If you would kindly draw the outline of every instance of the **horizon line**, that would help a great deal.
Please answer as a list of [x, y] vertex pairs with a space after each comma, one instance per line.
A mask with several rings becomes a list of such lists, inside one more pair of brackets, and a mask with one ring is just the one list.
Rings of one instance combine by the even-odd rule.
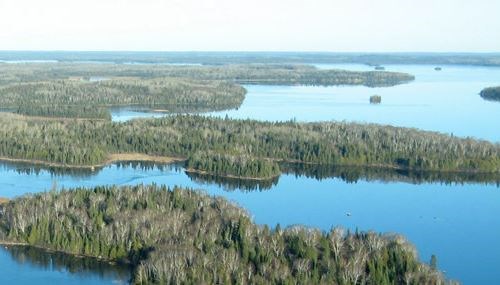
[[288, 53], [317, 54], [496, 54], [500, 55], [500, 51], [311, 51], [303, 50], [305, 51], [295, 50], [252, 50], [248, 51], [240, 50], [109, 50], [105, 49], [101, 50], [76, 50], [54, 49], [42, 49], [38, 50], [34, 49], [0, 49], [0, 53], [13, 52], [41, 52], [54, 53], [58, 52], [67, 53], [97, 53], [101, 52], [118, 53], [279, 53], [285, 54]]

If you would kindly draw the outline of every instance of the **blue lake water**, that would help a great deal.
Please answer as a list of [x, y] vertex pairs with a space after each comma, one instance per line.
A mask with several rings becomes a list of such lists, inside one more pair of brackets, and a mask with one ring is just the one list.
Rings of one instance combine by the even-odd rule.
[[67, 285], [90, 284], [100, 285], [103, 284], [128, 284], [131, 276], [129, 267], [111, 265], [88, 258], [75, 257], [59, 253], [48, 252], [41, 249], [12, 246], [8, 247], [3, 247], [0, 251], [0, 262], [2, 275], [0, 278], [0, 284], [62, 284]]
[[[403, 234], [415, 244], [423, 261], [428, 261], [433, 253], [437, 255], [440, 268], [446, 271], [448, 277], [460, 280], [466, 284], [490, 284], [500, 280], [500, 247], [496, 245], [500, 237], [500, 189], [497, 183], [444, 183], [436, 182], [412, 183], [402, 180], [393, 181], [374, 178], [348, 182], [339, 178], [314, 179], [290, 174], [283, 175], [269, 189], [250, 191], [192, 179], [178, 166], [136, 168], [132, 164], [110, 165], [98, 171], [81, 174], [54, 173], [48, 170], [31, 171], [29, 167], [4, 164], [0, 168], [0, 196], [9, 197], [50, 189], [54, 185], [61, 187], [108, 185], [160, 184], [184, 186], [203, 190], [210, 194], [223, 196], [244, 207], [258, 224], [285, 226], [299, 224], [316, 227], [326, 230], [339, 225], [349, 229]], [[10, 263], [4, 260], [9, 257], [0, 250], [0, 267]], [[31, 267], [21, 264], [19, 270], [31, 271]], [[92, 277], [104, 281], [113, 281], [98, 275]], [[0, 278], [0, 283], [6, 280], [4, 274]], [[61, 272], [54, 272], [58, 277]]]
[[[428, 261], [433, 253], [437, 255], [439, 267], [451, 278], [460, 280], [465, 284], [494, 284], [500, 282], [500, 195], [499, 182], [480, 183], [481, 179], [466, 183], [451, 183], [434, 179], [420, 181], [406, 178], [389, 179], [373, 176], [368, 179], [353, 180], [340, 179], [341, 175], [323, 179], [285, 174], [262, 190], [249, 191], [246, 186], [199, 180], [189, 176], [181, 169], [173, 166], [143, 168], [130, 165], [111, 165], [92, 173], [54, 173], [48, 170], [33, 171], [29, 166], [0, 164], [0, 197], [12, 197], [49, 189], [54, 185], [61, 187], [108, 185], [131, 185], [141, 183], [152, 183], [183, 186], [202, 189], [212, 195], [221, 195], [243, 206], [258, 224], [274, 226], [279, 222], [282, 226], [301, 224], [327, 230], [338, 225], [354, 230], [396, 233], [404, 235], [416, 246], [423, 261]], [[206, 115], [276, 121], [293, 119], [307, 121], [343, 120], [361, 122], [371, 122], [424, 129], [500, 142], [500, 103], [483, 100], [478, 94], [484, 87], [500, 85], [500, 68], [460, 66], [442, 66], [443, 71], [435, 71], [434, 66], [418, 65], [387, 65], [386, 70], [407, 72], [416, 75], [415, 82], [388, 88], [372, 88], [356, 86], [324, 87], [300, 86], [246, 86], [248, 93], [242, 106], [236, 110], [210, 113]], [[87, 270], [83, 277], [63, 267], [34, 267], [32, 262], [21, 262], [10, 252], [0, 247], [0, 267], [15, 272], [22, 272], [26, 279], [14, 283], [52, 283], [56, 280], [71, 284], [109, 284], [117, 282], [120, 271], [104, 274], [98, 270]], [[159, 117], [164, 115], [125, 108], [112, 110], [113, 121], [124, 121], [140, 117]], [[355, 70], [373, 70], [373, 66], [349, 65], [318, 65], [318, 68], [341, 68]], [[369, 105], [369, 97], [375, 94], [382, 96], [382, 104]], [[13, 283], [7, 274], [0, 274], [0, 284]]]
[[[327, 120], [369, 122], [416, 128], [446, 133], [464, 137], [469, 136], [492, 141], [500, 142], [500, 129], [498, 125], [500, 118], [500, 102], [485, 101], [478, 94], [484, 87], [500, 85], [500, 68], [461, 66], [442, 66], [442, 71], [435, 71], [432, 65], [387, 65], [385, 70], [406, 72], [416, 76], [416, 80], [410, 83], [392, 87], [372, 88], [361, 86], [336, 86], [330, 87], [308, 86], [269, 86], [251, 85], [245, 86], [248, 92], [242, 106], [236, 110], [208, 113], [207, 115], [236, 118], [276, 121], [288, 120], [294, 118], [298, 121], [323, 121]], [[139, 117], [159, 117], [163, 114], [135, 111], [128, 109], [112, 112], [113, 121], [124, 121]], [[374, 70], [370, 66], [354, 64], [342, 65], [319, 65], [320, 68], [339, 68], [353, 70]], [[382, 104], [374, 105], [369, 103], [369, 97], [376, 94], [382, 96]]]

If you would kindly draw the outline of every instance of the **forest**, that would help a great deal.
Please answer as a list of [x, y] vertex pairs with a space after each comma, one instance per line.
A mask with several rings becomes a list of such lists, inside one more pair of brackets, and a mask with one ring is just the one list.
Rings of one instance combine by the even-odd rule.
[[480, 92], [480, 96], [484, 99], [487, 100], [496, 101], [500, 101], [500, 86], [498, 87], [489, 87], [484, 89]]
[[[341, 122], [299, 123], [294, 121], [278, 122], [263, 122], [251, 120], [235, 120], [193, 115], [178, 115], [157, 119], [144, 119], [121, 123], [105, 121], [57, 120], [46, 120], [5, 113], [0, 119], [0, 157], [12, 159], [53, 163], [63, 166], [89, 166], [103, 164], [112, 154], [137, 153], [153, 156], [188, 158], [187, 166], [205, 168], [196, 170], [257, 178], [268, 177], [278, 169], [271, 161], [299, 162], [323, 165], [365, 166], [446, 172], [500, 173], [500, 145], [489, 142], [412, 129], [371, 124], [362, 124]], [[227, 162], [223, 170], [217, 168], [218, 160]], [[238, 155], [234, 157], [223, 157], [226, 155]], [[217, 157], [214, 163], [213, 154]], [[239, 156], [245, 159], [245, 164]]]
[[269, 159], [263, 159], [255, 158], [247, 154], [243, 155], [239, 154], [217, 153], [206, 151], [199, 151], [189, 156], [186, 165], [188, 172], [200, 172], [200, 174], [206, 174], [220, 177], [246, 179], [251, 179], [268, 180], [276, 177], [280, 175], [280, 169], [278, 163]]
[[120, 78], [93, 82], [71, 79], [11, 84], [0, 87], [0, 103], [3, 108], [12, 109], [21, 114], [33, 116], [54, 117], [94, 118], [111, 120], [107, 107], [114, 106], [132, 106], [139, 105], [151, 108], [168, 108], [167, 111], [174, 111], [181, 107], [188, 111], [192, 111], [198, 108], [207, 108], [212, 111], [235, 108], [239, 107], [243, 101], [246, 91], [243, 87], [231, 83], [219, 81], [206, 81], [176, 78], [141, 79], [135, 78]]
[[22, 65], [0, 64], [0, 85], [23, 82], [31, 82], [73, 79], [85, 79], [94, 77], [101, 78], [129, 78], [152, 79], [170, 77], [203, 80], [220, 80], [243, 84], [290, 85], [322, 85], [326, 86], [337, 85], [393, 86], [414, 80], [414, 76], [406, 73], [377, 71], [370, 71], [366, 72], [339, 70], [335, 69], [327, 70], [318, 69], [313, 66], [286, 64], [239, 64], [206, 66], [190, 65], [134, 65], [74, 63], [31, 63]]
[[0, 206], [0, 240], [4, 243], [20, 243], [80, 255], [96, 257], [106, 260], [129, 263], [134, 267], [133, 284], [249, 284], [360, 284], [444, 284], [449, 283], [437, 269], [435, 262], [430, 266], [419, 261], [415, 248], [402, 237], [394, 235], [382, 235], [369, 232], [349, 232], [337, 227], [327, 232], [296, 226], [283, 229], [278, 225], [272, 229], [254, 224], [245, 211], [222, 198], [209, 196], [193, 190], [139, 185], [140, 186], [82, 188], [71, 190], [52, 191], [17, 198]]
[[392, 72], [360, 72], [337, 70], [319, 70], [312, 66], [296, 65], [268, 65], [258, 64], [211, 66], [133, 65], [99, 64], [75, 64], [39, 63], [18, 65], [0, 64], [0, 105], [3, 110], [31, 116], [44, 117], [59, 117], [110, 120], [109, 107], [124, 106], [139, 106], [143, 108], [165, 110], [171, 113], [184, 112], [216, 111], [240, 107], [245, 97], [246, 91], [240, 84], [295, 85], [349, 85], [390, 86], [415, 80], [412, 75]]

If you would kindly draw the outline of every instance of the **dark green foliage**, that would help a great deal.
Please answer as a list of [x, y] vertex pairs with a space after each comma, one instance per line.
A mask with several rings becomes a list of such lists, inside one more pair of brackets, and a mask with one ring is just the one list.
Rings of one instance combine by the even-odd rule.
[[70, 191], [51, 192], [18, 198], [0, 206], [0, 230], [5, 240], [26, 243], [50, 249], [120, 261], [130, 261], [134, 267], [134, 283], [139, 284], [222, 284], [403, 284], [444, 284], [445, 280], [439, 272], [418, 261], [414, 247], [401, 237], [368, 233], [347, 234], [341, 229], [334, 229], [327, 233], [300, 227], [270, 230], [267, 226], [262, 227], [255, 225], [244, 211], [221, 198], [212, 197], [190, 190], [151, 186], [136, 186], [132, 187], [97, 187], [93, 189], [78, 189]]
[[243, 101], [246, 90], [239, 86], [225, 82], [217, 81], [206, 81], [169, 78], [144, 79], [130, 78], [123, 78], [94, 82], [72, 79], [43, 82], [17, 83], [0, 87], [0, 103], [3, 108], [14, 108], [18, 113], [35, 116], [90, 118], [111, 119], [107, 106], [128, 106], [139, 105], [154, 108], [178, 109], [183, 107], [187, 111], [203, 108], [215, 110], [239, 107]]
[[432, 269], [436, 269], [437, 267], [437, 257], [433, 254], [431, 257], [430, 262], [430, 266]]
[[60, 105], [56, 104], [48, 105], [42, 105], [32, 104], [28, 101], [24, 101], [27, 103], [22, 103], [16, 108], [16, 113], [21, 114], [32, 116], [47, 117], [60, 117], [58, 118], [67, 117], [73, 118], [94, 119], [100, 119], [111, 120], [111, 116], [107, 108], [98, 106], [74, 105]]
[[[489, 142], [458, 138], [431, 132], [418, 131], [413, 129], [367, 124], [360, 124], [339, 122], [319, 123], [300, 123], [290, 122], [274, 123], [249, 120], [228, 120], [199, 116], [188, 116], [182, 115], [150, 120], [136, 120], [124, 124], [101, 121], [50, 121], [23, 119], [13, 115], [0, 117], [0, 156], [4, 157], [46, 161], [70, 165], [90, 165], [103, 163], [111, 153], [142, 153], [152, 155], [183, 157], [187, 158], [197, 152], [233, 153], [259, 160], [264, 159], [279, 160], [327, 165], [350, 165], [384, 167], [419, 170], [484, 172], [500, 173], [500, 146]], [[242, 173], [252, 173], [254, 170], [238, 170]]]
[[480, 96], [484, 99], [494, 101], [500, 101], [500, 86], [498, 87], [491, 87], [483, 89], [480, 93]]
[[280, 174], [280, 170], [277, 163], [268, 159], [256, 158], [249, 156], [248, 154], [244, 155], [239, 154], [233, 155], [226, 153], [217, 153], [204, 151], [206, 152], [196, 152], [188, 157], [187, 165], [186, 165], [189, 171], [211, 174], [216, 176], [249, 179], [272, 179]]
[[236, 190], [240, 192], [243, 191], [263, 191], [271, 189], [274, 185], [275, 187], [279, 181], [279, 175], [273, 178], [265, 179], [249, 179], [229, 177], [223, 177], [211, 174], [202, 173], [198, 172], [192, 172], [186, 171], [187, 176], [192, 180], [195, 181], [199, 184], [204, 184], [211, 185], [215, 184], [226, 191], [232, 191]]

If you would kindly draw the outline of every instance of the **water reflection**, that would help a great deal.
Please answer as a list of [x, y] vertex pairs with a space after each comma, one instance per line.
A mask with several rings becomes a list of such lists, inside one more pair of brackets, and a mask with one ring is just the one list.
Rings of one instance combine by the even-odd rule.
[[[411, 184], [436, 183], [448, 185], [459, 185], [474, 184], [495, 185], [500, 188], [500, 175], [495, 173], [480, 173], [421, 171], [414, 171], [388, 168], [324, 165], [320, 165], [297, 163], [280, 163], [280, 167], [283, 174], [320, 180], [336, 178], [348, 183], [356, 183], [361, 181], [372, 182], [397, 183], [399, 182]], [[185, 162], [178, 162], [167, 164], [150, 162], [125, 161], [112, 164], [118, 173], [121, 170], [136, 170], [145, 173], [152, 171], [160, 173], [184, 173], [193, 182], [199, 185], [216, 186], [226, 191], [263, 191], [271, 189], [279, 183], [280, 176], [267, 180], [251, 180], [220, 177], [208, 174], [185, 172]], [[42, 175], [48, 172], [55, 182], [58, 178], [68, 177], [75, 179], [89, 179], [99, 176], [107, 166], [92, 170], [90, 169], [51, 167], [17, 162], [5, 162], [0, 164], [0, 170], [13, 170], [20, 175]]]
[[[306, 165], [281, 165], [284, 174], [271, 182], [250, 183], [207, 176], [191, 176], [186, 173], [182, 163], [162, 165], [152, 163], [124, 162], [107, 166], [94, 172], [73, 170], [51, 169], [23, 164], [3, 164], [0, 168], [0, 196], [11, 198], [27, 193], [46, 191], [55, 181], [57, 188], [94, 187], [98, 185], [120, 185], [155, 184], [202, 189], [209, 195], [223, 196], [248, 210], [256, 223], [274, 226], [279, 223], [283, 226], [301, 224], [327, 230], [334, 226], [341, 225], [351, 230], [373, 230], [379, 232], [394, 232], [407, 236], [417, 247], [425, 262], [433, 253], [438, 256], [442, 268], [448, 272], [451, 278], [474, 284], [493, 283], [486, 281], [500, 278], [496, 267], [500, 262], [500, 247], [492, 247], [500, 238], [500, 208], [498, 204], [500, 197], [498, 177], [480, 174], [423, 173], [373, 168], [325, 167]], [[3, 251], [0, 250], [0, 262], [3, 271], [5, 262], [1, 258]], [[487, 264], [472, 262], [479, 259], [488, 260]], [[16, 282], [5, 282], [1, 279], [0, 284], [8, 284]], [[346, 212], [353, 213], [349, 217]]]
[[[15, 262], [11, 266], [29, 267], [47, 272], [54, 272], [54, 274], [65, 273], [69, 273], [67, 278], [72, 279], [78, 279], [80, 282], [98, 279], [104, 283], [127, 284], [130, 282], [132, 268], [126, 265], [111, 264], [106, 262], [103, 262], [93, 258], [83, 257], [78, 257], [62, 253], [48, 251], [30, 246], [3, 246], [3, 250], [9, 255], [2, 255], [3, 259], [1, 257], [2, 265], [5, 261], [5, 258], [9, 257]], [[15, 279], [15, 275], [8, 278], [13, 278], [16, 283], [22, 283], [23, 278]], [[32, 282], [39, 282], [42, 280], [34, 280], [33, 278]], [[71, 282], [70, 279], [65, 281]], [[5, 277], [0, 277], [0, 280]]]
[[297, 163], [281, 163], [280, 167], [283, 173], [288, 174], [321, 180], [331, 178], [338, 178], [348, 183], [355, 183], [360, 181], [395, 182], [401, 182], [413, 184], [434, 183], [439, 183], [449, 185], [477, 184], [494, 185], [500, 188], [500, 175], [497, 173], [483, 173], [447, 172], [425, 171], [415, 171], [389, 168], [371, 167], [338, 166], [330, 165], [316, 165]]
[[[36, 165], [26, 162], [14, 162], [6, 161], [4, 162], [0, 162], [0, 171], [5, 170], [5, 171], [12, 170], [21, 175], [33, 175], [37, 176], [48, 172], [53, 178], [64, 177], [68, 176], [72, 178], [83, 178], [87, 179], [99, 175], [102, 170], [108, 166], [97, 167], [93, 169], [87, 168], [77, 168], [57, 167], [42, 165]], [[111, 164], [116, 166], [117, 170], [128, 168], [135, 170], [147, 171], [151, 170], [168, 171], [173, 171], [178, 172], [182, 170], [184, 166], [184, 162], [177, 162], [168, 164], [142, 161], [122, 161]]]
[[186, 172], [186, 174], [190, 179], [198, 184], [205, 185], [216, 185], [222, 188], [226, 191], [263, 191], [268, 190], [272, 188], [278, 184], [279, 180], [279, 176], [271, 179], [265, 180], [253, 180], [233, 178], [228, 178], [220, 177], [208, 174], [203, 174], [192, 172]]

